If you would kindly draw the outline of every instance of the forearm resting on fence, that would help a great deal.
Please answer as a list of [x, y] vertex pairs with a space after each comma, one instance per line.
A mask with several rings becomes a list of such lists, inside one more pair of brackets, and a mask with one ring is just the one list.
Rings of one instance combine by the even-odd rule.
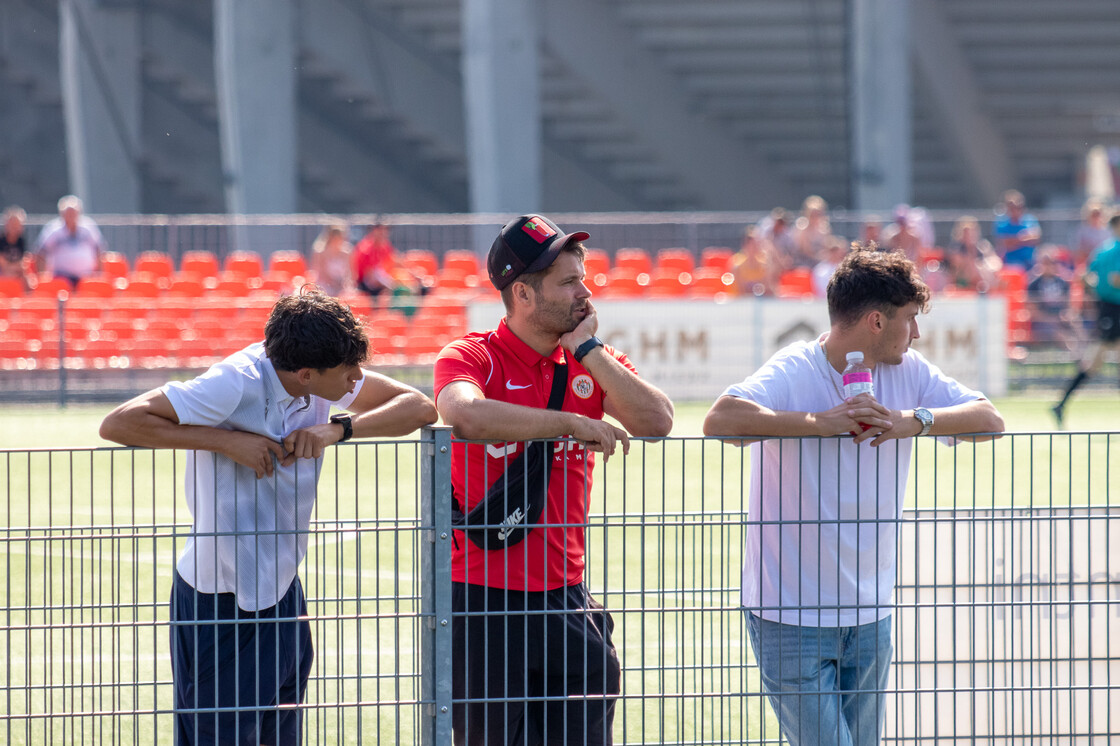
[[618, 442], [622, 442], [624, 452], [628, 452], [629, 440], [626, 432], [606, 422], [573, 413], [519, 405], [486, 398], [478, 387], [467, 381], [455, 381], [444, 387], [438, 396], [437, 407], [445, 424], [451, 427], [456, 438], [468, 440], [515, 441], [558, 438], [570, 435], [590, 449], [609, 455], [613, 453]]
[[160, 390], [152, 390], [117, 407], [102, 422], [100, 432], [101, 438], [127, 446], [211, 451], [225, 455], [238, 463], [254, 469], [258, 477], [272, 475], [274, 459], [284, 459], [287, 454], [283, 446], [277, 442], [256, 434], [203, 426], [179, 425], [178, 417], [166, 396]]
[[886, 428], [890, 428], [889, 410], [869, 397], [846, 402], [823, 412], [776, 411], [749, 400], [731, 396], [721, 396], [713, 405], [704, 420], [704, 435], [716, 436], [731, 444], [744, 445], [767, 437], [828, 436], [843, 435], [858, 430], [861, 422], [873, 423]]

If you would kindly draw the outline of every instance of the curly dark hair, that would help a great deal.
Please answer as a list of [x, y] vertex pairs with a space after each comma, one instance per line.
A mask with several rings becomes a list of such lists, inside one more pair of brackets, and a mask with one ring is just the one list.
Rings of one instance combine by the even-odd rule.
[[827, 287], [827, 299], [830, 322], [842, 326], [851, 326], [871, 310], [879, 310], [891, 317], [900, 308], [910, 303], [916, 303], [922, 313], [927, 312], [931, 291], [920, 277], [914, 264], [899, 251], [882, 251], [875, 242], [853, 242], [850, 251], [837, 267]]
[[307, 367], [321, 371], [343, 365], [359, 365], [366, 361], [369, 351], [369, 340], [361, 324], [347, 305], [313, 287], [305, 286], [299, 294], [282, 297], [275, 305], [265, 326], [265, 350], [276, 369], [291, 372]]

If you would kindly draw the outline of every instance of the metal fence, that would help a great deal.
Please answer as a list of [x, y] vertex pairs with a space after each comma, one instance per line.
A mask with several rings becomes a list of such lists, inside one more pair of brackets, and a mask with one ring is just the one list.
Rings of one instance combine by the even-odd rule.
[[[887, 694], [886, 743], [1106, 743], [1120, 735], [1120, 607], [1114, 556], [1120, 558], [1120, 479], [1114, 466], [1116, 433], [1011, 434], [998, 441], [946, 448], [925, 437], [917, 442], [901, 521], [893, 634], [895, 657]], [[168, 601], [174, 564], [191, 527], [183, 492], [184, 453], [138, 449], [0, 451], [0, 482], [4, 490], [0, 576], [4, 599], [0, 615], [0, 741], [7, 743], [169, 743], [172, 739]], [[622, 679], [613, 732], [616, 744], [777, 743], [780, 735], [747, 640], [739, 596], [751, 465], [748, 451], [704, 437], [635, 442], [630, 453], [597, 466], [586, 529], [588, 588], [613, 616]], [[417, 440], [346, 443], [326, 455], [302, 572], [317, 654], [302, 714], [307, 743], [450, 743], [451, 663], [449, 433], [436, 427]]]

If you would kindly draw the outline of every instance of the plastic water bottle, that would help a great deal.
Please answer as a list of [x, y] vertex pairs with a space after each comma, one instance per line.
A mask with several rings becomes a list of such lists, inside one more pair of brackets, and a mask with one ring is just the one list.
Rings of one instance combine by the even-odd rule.
[[847, 364], [842, 374], [844, 400], [849, 401], [857, 395], [864, 393], [874, 394], [871, 369], [864, 364], [864, 353], [860, 351], [853, 351], [846, 354]]
[[[844, 399], [848, 401], [860, 394], [865, 393], [874, 394], [871, 370], [864, 363], [864, 353], [860, 351], [853, 351], [846, 354], [847, 364], [842, 374]], [[860, 426], [865, 432], [872, 426], [861, 422]]]

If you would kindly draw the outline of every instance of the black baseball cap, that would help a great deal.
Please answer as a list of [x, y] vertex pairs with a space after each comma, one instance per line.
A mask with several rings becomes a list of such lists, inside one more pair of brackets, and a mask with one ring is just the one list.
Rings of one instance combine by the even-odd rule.
[[572, 241], [582, 241], [591, 237], [587, 232], [579, 231], [566, 234], [552, 221], [539, 215], [524, 215], [507, 223], [492, 244], [487, 261], [490, 280], [497, 290], [501, 291], [522, 274], [537, 272], [550, 266], [562, 250]]

